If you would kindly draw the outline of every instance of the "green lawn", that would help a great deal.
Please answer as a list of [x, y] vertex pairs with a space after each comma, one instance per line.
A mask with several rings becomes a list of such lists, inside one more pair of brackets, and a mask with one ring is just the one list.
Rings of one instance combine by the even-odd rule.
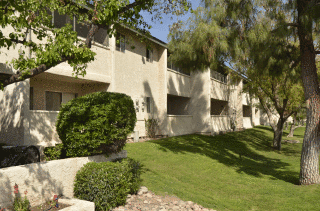
[[[220, 210], [320, 210], [320, 205], [319, 201], [320, 185], [302, 186], [298, 185], [300, 162], [300, 155], [305, 127], [296, 129], [294, 137], [290, 139], [300, 140], [301, 144], [294, 144], [284, 143], [282, 152], [274, 151], [271, 147], [273, 134], [270, 127], [258, 126], [253, 129], [211, 137], [202, 135], [191, 135], [175, 137], [139, 143], [132, 143], [125, 146], [129, 157], [139, 160], [144, 166], [145, 171], [142, 176], [144, 186], [159, 195], [174, 195], [185, 201], [193, 201], [205, 207]], [[289, 131], [284, 131], [284, 139], [289, 139], [285, 138]]]

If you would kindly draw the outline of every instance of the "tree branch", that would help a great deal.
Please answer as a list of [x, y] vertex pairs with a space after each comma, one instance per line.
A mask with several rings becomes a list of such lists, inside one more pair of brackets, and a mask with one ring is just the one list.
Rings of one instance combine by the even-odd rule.
[[32, 77], [39, 74], [44, 72], [57, 65], [71, 59], [72, 58], [62, 57], [60, 61], [56, 64], [47, 66], [44, 64], [43, 64], [36, 68], [31, 69], [30, 72], [32, 74], [25, 76], [23, 77], [25, 78], [19, 79], [20, 76], [22, 76], [22, 73], [18, 72], [17, 73], [10, 76], [9, 79], [4, 80], [3, 85], [3, 87], [5, 87], [9, 85], [17, 82], [24, 81], [24, 80]]
[[315, 54], [320, 54], [320, 51], [315, 51]]

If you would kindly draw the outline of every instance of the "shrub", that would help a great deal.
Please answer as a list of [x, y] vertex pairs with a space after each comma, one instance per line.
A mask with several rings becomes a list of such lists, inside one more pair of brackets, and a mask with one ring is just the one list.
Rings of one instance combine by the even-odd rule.
[[108, 154], [120, 152], [125, 145], [128, 134], [132, 133], [137, 120], [133, 102], [129, 96], [120, 93], [100, 92], [95, 92], [72, 100], [62, 106], [59, 113], [56, 124], [57, 132], [61, 140], [66, 151], [66, 156], [75, 157], [88, 156], [102, 152]]
[[53, 147], [46, 147], [44, 150], [45, 160], [47, 161], [61, 159], [67, 158], [66, 153], [63, 147], [63, 144], [57, 144]]
[[145, 118], [145, 123], [146, 133], [147, 137], [154, 138], [156, 137], [156, 133], [159, 128], [159, 123], [157, 119], [152, 119], [154, 118], [146, 120]]
[[77, 172], [74, 183], [74, 193], [75, 197], [83, 200], [87, 200], [95, 203], [96, 210], [108, 210], [115, 207], [120, 206], [125, 204], [127, 195], [130, 194], [135, 194], [139, 190], [141, 183], [140, 175], [142, 171], [140, 163], [130, 158], [126, 158], [116, 162], [102, 162], [100, 163], [90, 162], [86, 164]]

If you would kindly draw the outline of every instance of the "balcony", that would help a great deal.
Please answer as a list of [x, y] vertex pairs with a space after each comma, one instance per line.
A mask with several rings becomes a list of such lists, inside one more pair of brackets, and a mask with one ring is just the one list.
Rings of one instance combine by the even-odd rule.
[[190, 76], [183, 74], [179, 72], [173, 71], [175, 70], [168, 69], [167, 74], [167, 93], [173, 95], [186, 97], [190, 97]]

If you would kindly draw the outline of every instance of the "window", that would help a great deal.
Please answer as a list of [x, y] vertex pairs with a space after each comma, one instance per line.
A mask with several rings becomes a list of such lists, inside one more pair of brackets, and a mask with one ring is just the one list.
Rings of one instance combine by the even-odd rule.
[[58, 111], [60, 110], [60, 106], [77, 97], [79, 95], [76, 93], [69, 93], [53, 92], [47, 91], [45, 92], [46, 102], [46, 110], [51, 111]]
[[151, 111], [151, 98], [150, 97], [146, 97], [146, 103], [147, 109], [147, 113], [150, 113]]
[[62, 93], [58, 92], [53, 92], [47, 91], [45, 92], [46, 102], [46, 110], [51, 111], [58, 111], [60, 110], [60, 106], [62, 101]]
[[125, 36], [121, 34], [117, 33], [116, 38], [116, 50], [123, 52], [125, 52]]
[[153, 49], [149, 48], [147, 48], [146, 51], [146, 59], [147, 61], [152, 63], [153, 59]]
[[29, 100], [30, 105], [29, 109], [32, 110], [33, 110], [33, 94], [34, 96], [33, 91], [33, 87], [30, 87], [30, 99], [29, 97], [30, 102]]

